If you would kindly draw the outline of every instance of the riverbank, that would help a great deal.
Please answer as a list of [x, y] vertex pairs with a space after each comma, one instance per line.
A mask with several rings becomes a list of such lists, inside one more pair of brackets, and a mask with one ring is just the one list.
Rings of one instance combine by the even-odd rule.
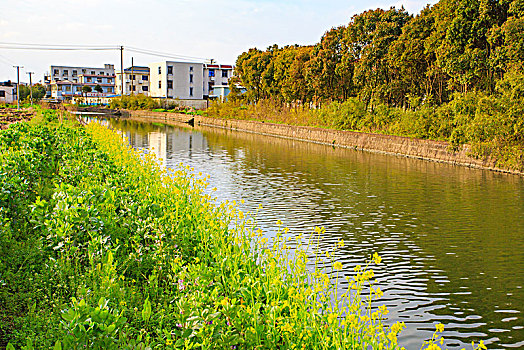
[[[367, 298], [379, 298], [382, 292], [374, 288], [369, 296], [360, 294], [374, 276], [368, 265], [358, 270], [350, 285], [355, 287], [352, 293], [339, 294], [338, 272], [344, 267], [329, 258], [309, 255], [324, 230], [317, 227], [310, 242], [294, 237], [296, 249], [288, 249], [290, 237], [286, 228], [277, 223], [275, 240], [271, 242], [259, 232], [251, 219], [238, 211], [233, 203], [215, 203], [206, 188], [206, 178], [191, 176], [188, 169], [180, 168], [168, 174], [153, 157], [131, 149], [118, 134], [96, 124], [90, 124], [84, 128], [73, 121], [60, 122], [56, 110], [47, 112], [29, 123], [19, 123], [0, 133], [1, 171], [6, 176], [1, 184], [0, 219], [3, 233], [0, 237], [0, 268], [2, 280], [0, 287], [0, 344], [10, 343], [7, 348], [43, 348], [68, 349], [82, 347], [111, 349], [132, 348], [174, 348], [315, 349], [368, 347], [398, 350], [396, 336], [403, 326], [399, 323], [387, 327], [382, 322], [388, 309], [367, 304]], [[308, 259], [319, 268], [312, 273], [307, 270]], [[380, 263], [380, 257], [376, 254], [369, 263]]]
[[201, 125], [286, 138], [322, 144], [331, 146], [412, 158], [494, 171], [515, 174], [524, 175], [523, 171], [505, 167], [500, 167], [494, 157], [487, 156], [483, 158], [477, 157], [472, 154], [472, 147], [468, 144], [453, 147], [449, 142], [379, 134], [328, 129], [314, 127], [280, 124], [248, 120], [214, 118], [196, 115], [192, 116], [174, 113], [145, 111], [127, 111], [123, 112], [130, 118], [146, 121], [172, 123], [186, 123], [193, 121], [196, 125]]

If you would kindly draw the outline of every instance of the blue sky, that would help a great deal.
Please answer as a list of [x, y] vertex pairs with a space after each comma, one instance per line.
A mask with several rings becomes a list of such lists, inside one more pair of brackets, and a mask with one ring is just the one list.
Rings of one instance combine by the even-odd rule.
[[[213, 58], [221, 63], [232, 64], [240, 53], [252, 47], [265, 48], [275, 43], [279, 45], [294, 44], [306, 45], [318, 42], [323, 33], [332, 27], [348, 23], [352, 16], [368, 9], [396, 7], [404, 6], [410, 13], [416, 13], [429, 3], [434, 4], [435, 0], [412, 0], [398, 1], [376, 0], [372, 1], [338, 0], [315, 1], [311, 0], [215, 0], [69, 0], [65, 1], [47, 0], [0, 0], [0, 43], [10, 42], [23, 43], [100, 45], [129, 46], [201, 58]], [[11, 50], [0, 48], [0, 81], [16, 79], [16, 71], [11, 65], [17, 64], [25, 67], [21, 76], [22, 81], [28, 81], [26, 70], [36, 72], [34, 81], [39, 81], [51, 64], [101, 66], [105, 63], [113, 63], [119, 67], [120, 57], [118, 51], [77, 51], [73, 52], [55, 51], [51, 52]], [[132, 55], [136, 65], [145, 65], [163, 58], [127, 52], [123, 64], [129, 67]]]

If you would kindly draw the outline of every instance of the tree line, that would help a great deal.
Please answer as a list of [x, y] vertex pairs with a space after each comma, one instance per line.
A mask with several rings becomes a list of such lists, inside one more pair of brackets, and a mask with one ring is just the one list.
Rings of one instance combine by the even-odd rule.
[[348, 24], [328, 30], [317, 44], [310, 46], [293, 45], [282, 47], [274, 45], [264, 51], [254, 48], [241, 54], [236, 61], [236, 78], [230, 83], [243, 85], [247, 90], [243, 98], [249, 102], [257, 102], [264, 99], [272, 99], [283, 103], [303, 105], [337, 101], [342, 102], [351, 97], [356, 97], [370, 108], [380, 104], [405, 108], [421, 103], [439, 105], [450, 101], [456, 93], [481, 92], [493, 95], [508, 85], [520, 91], [521, 87], [516, 87], [515, 83], [522, 83], [522, 70], [524, 55], [524, 0], [442, 0], [432, 6], [428, 6], [415, 16], [407, 12], [404, 8], [376, 9], [353, 16]]

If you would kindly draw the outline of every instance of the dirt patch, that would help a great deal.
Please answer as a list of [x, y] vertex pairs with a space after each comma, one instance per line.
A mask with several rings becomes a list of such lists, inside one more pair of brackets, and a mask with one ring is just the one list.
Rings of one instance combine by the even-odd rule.
[[0, 108], [0, 130], [6, 129], [9, 125], [18, 122], [27, 121], [31, 119], [34, 115], [34, 110], [30, 109], [26, 109], [18, 110], [10, 108]]

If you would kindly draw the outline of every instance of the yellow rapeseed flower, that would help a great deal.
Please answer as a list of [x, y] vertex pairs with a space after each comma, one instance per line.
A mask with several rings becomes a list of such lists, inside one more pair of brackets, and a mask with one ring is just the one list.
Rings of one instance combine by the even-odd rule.
[[335, 262], [333, 266], [335, 270], [341, 270], [343, 266], [341, 262], [337, 261], [338, 262]]
[[444, 330], [444, 325], [442, 323], [438, 323], [437, 325], [436, 323], [436, 331], [440, 333], [442, 333]]

